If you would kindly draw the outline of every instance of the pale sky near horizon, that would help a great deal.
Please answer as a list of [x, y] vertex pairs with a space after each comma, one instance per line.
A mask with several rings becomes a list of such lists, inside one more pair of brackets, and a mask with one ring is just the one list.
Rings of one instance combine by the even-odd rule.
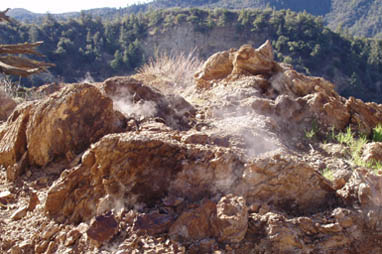
[[0, 0], [0, 10], [2, 11], [8, 8], [23, 8], [36, 13], [46, 13], [48, 12], [52, 14], [78, 11], [96, 8], [111, 7], [119, 8], [120, 7], [126, 7], [136, 3], [140, 3], [149, 2], [149, 0], [62, 0], [58, 1], [46, 0], [16, 0], [8, 1]]

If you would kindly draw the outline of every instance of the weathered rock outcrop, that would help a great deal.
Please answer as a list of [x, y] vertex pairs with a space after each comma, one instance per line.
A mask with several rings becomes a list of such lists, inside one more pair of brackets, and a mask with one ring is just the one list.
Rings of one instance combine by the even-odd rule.
[[40, 101], [36, 101], [20, 105], [9, 118], [6, 127], [2, 132], [0, 156], [0, 163], [6, 167], [11, 166], [18, 162], [23, 154], [27, 151], [29, 164], [32, 165], [42, 167], [55, 160], [60, 159], [64, 159], [71, 162], [76, 155], [84, 151], [93, 143], [106, 134], [121, 131], [123, 128], [123, 122], [119, 115], [114, 112], [112, 100], [102, 95], [100, 91], [94, 86], [85, 84], [76, 84], [74, 85], [69, 85], [60, 91]]
[[181, 96], [174, 94], [164, 95], [154, 88], [144, 85], [141, 82], [129, 77], [115, 77], [107, 79], [102, 85], [101, 88], [105, 93], [108, 96], [113, 99], [115, 109], [120, 111], [127, 117], [134, 117], [138, 119], [143, 118], [160, 118], [169, 126], [175, 129], [184, 130], [190, 129], [192, 125], [191, 118], [195, 113], [195, 109]]
[[[123, 254], [138, 252], [157, 253], [350, 253], [380, 253], [382, 237], [381, 208], [382, 176], [355, 165], [345, 158], [349, 149], [328, 138], [325, 144], [315, 143], [315, 138], [304, 137], [307, 130], [313, 127], [319, 136], [330, 130], [331, 135], [348, 127], [360, 133], [370, 134], [372, 130], [382, 119], [382, 106], [342, 97], [335, 92], [332, 84], [322, 78], [308, 77], [293, 70], [291, 66], [275, 63], [270, 42], [257, 49], [247, 46], [213, 55], [196, 75], [197, 87], [184, 98], [172, 91], [158, 90], [130, 77], [113, 77], [102, 83], [69, 85], [43, 99], [19, 105], [5, 123], [0, 125], [0, 164], [7, 167], [0, 176], [0, 181], [15, 180], [25, 169], [25, 175], [15, 183], [24, 185], [22, 192], [13, 186], [6, 190], [0, 184], [0, 206], [8, 205], [20, 198], [25, 201], [4, 215], [9, 209], [0, 209], [0, 224], [9, 233], [16, 226], [11, 218], [31, 226], [31, 214], [37, 214], [39, 219], [22, 239], [30, 238], [32, 242], [12, 242], [13, 236], [0, 235], [1, 250], [16, 252], [31, 249], [38, 253], [65, 253], [74, 249], [79, 253], [97, 253], [104, 251]], [[365, 161], [380, 160], [380, 143], [370, 143], [362, 152]], [[62, 166], [54, 175], [48, 173], [55, 164]]]

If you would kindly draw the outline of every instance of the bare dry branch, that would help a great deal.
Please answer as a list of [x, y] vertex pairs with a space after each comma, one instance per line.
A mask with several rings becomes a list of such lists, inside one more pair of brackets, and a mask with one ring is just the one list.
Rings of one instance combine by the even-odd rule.
[[0, 22], [3, 21], [11, 22], [11, 21], [9, 17], [9, 16], [6, 15], [6, 11], [7, 13], [10, 9], [11, 8], [7, 8], [5, 11], [1, 12], [0, 13]]
[[29, 76], [29, 75], [38, 73], [48, 70], [46, 69], [55, 65], [53, 64], [47, 63], [34, 60], [15, 56], [1, 56], [0, 59], [0, 72], [2, 72], [6, 74], [15, 75], [25, 77]]
[[41, 41], [33, 43], [11, 44], [0, 44], [0, 54], [32, 54], [40, 56], [42, 56], [43, 55], [36, 51], [36, 47], [37, 47], [44, 43]]
[[[39, 46], [44, 42], [41, 41], [33, 43], [13, 44], [0, 44], [0, 54], [6, 54], [6, 56], [0, 56], [0, 73], [25, 77], [42, 72], [47, 71], [47, 67], [48, 68], [56, 65], [47, 63], [34, 60], [17, 56], [13, 56], [7, 55], [10, 54], [30, 54], [40, 56], [44, 56], [35, 49]], [[6, 14], [9, 8], [4, 11], [0, 13], [0, 22], [5, 21], [10, 22], [10, 18]]]

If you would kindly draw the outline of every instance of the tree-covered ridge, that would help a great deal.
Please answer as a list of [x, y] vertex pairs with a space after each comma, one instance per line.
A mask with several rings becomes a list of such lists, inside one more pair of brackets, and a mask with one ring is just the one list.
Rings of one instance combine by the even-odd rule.
[[[110, 76], [131, 73], [148, 58], [144, 55], [143, 44], [149, 35], [154, 40], [166, 31], [170, 32], [174, 27], [192, 24], [197, 33], [207, 34], [217, 27], [234, 28], [238, 34], [247, 34], [249, 39], [265, 33], [272, 42], [277, 60], [292, 64], [298, 70], [312, 75], [323, 76], [332, 81], [350, 84], [341, 90], [344, 95], [352, 95], [368, 100], [381, 101], [380, 90], [382, 75], [382, 42], [378, 40], [354, 38], [349, 35], [343, 35], [335, 33], [325, 27], [322, 18], [316, 17], [306, 13], [298, 13], [288, 10], [277, 11], [270, 9], [264, 10], [251, 10], [231, 11], [224, 9], [217, 9], [211, 10], [190, 8], [192, 9], [178, 9], [158, 10], [145, 13], [131, 14], [111, 20], [105, 20], [98, 17], [94, 18], [83, 13], [80, 18], [73, 18], [66, 21], [58, 21], [48, 14], [40, 26], [17, 23], [7, 24], [0, 24], [0, 43], [14, 43], [26, 41], [45, 41], [40, 50], [47, 57], [46, 61], [57, 64], [51, 71], [55, 78], [68, 82], [78, 81], [89, 73], [97, 80], [101, 80]], [[40, 84], [41, 80], [33, 80], [34, 84]], [[207, 45], [198, 45], [202, 47]]]
[[[83, 12], [88, 15], [99, 16], [107, 19], [111, 17], [120, 17], [128, 14], [148, 11], [157, 9], [172, 8], [176, 7], [183, 8], [190, 8], [194, 7], [201, 8], [223, 8], [239, 10], [245, 8], [257, 8], [262, 9], [271, 8], [276, 10], [289, 9], [293, 11], [300, 12], [305, 11], [317, 16], [323, 16], [324, 23], [334, 30], [343, 29], [357, 36], [382, 37], [382, 5], [380, 0], [282, 0], [155, 0], [145, 4], [136, 4], [123, 8], [118, 9], [114, 8], [104, 8], [87, 10]], [[10, 12], [11, 16], [23, 22], [30, 23], [41, 23], [44, 15], [29, 12], [22, 9], [15, 9]], [[53, 16], [58, 20], [67, 20], [71, 18], [79, 17], [80, 13], [75, 13], [54, 14]]]
[[253, 8], [258, 8], [263, 9], [269, 7], [273, 8], [277, 10], [286, 9], [290, 9], [297, 12], [302, 11], [306, 11], [314, 15], [324, 15], [330, 12], [331, 0], [323, 0], [319, 1], [311, 0], [233, 0], [235, 1], [229, 0], [155, 0], [147, 5], [153, 8], [161, 8], [184, 7], [197, 7], [220, 8], [234, 9]]
[[325, 24], [334, 30], [339, 28], [346, 29], [354, 35], [371, 37], [375, 36], [382, 37], [382, 2], [378, 0], [295, 0], [221, 0], [155, 0], [151, 3], [147, 4], [148, 8], [193, 7], [222, 8], [236, 9], [249, 8], [261, 8], [259, 9], [272, 8], [278, 10], [285, 9], [289, 9], [293, 11], [300, 12], [305, 11], [317, 16], [323, 16]]

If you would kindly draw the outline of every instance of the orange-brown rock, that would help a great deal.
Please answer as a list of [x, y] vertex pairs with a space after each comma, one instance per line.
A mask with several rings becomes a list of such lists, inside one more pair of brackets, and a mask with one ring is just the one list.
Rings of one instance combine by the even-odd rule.
[[199, 240], [210, 237], [214, 235], [213, 228], [214, 218], [216, 215], [216, 204], [210, 200], [206, 200], [197, 208], [188, 210], [182, 213], [179, 217], [171, 227], [169, 232], [170, 236], [172, 236], [176, 238], [185, 239]]
[[272, 47], [269, 40], [262, 45], [257, 49], [253, 49], [251, 45], [245, 45], [241, 46], [239, 50], [234, 53], [232, 74], [249, 74], [253, 75], [260, 74], [269, 74], [275, 66], [274, 57]]
[[26, 133], [29, 161], [32, 165], [45, 166], [56, 158], [63, 157], [70, 161], [74, 159], [74, 155], [78, 154], [87, 149], [90, 144], [95, 142], [106, 134], [116, 132], [122, 130], [122, 124], [118, 116], [114, 113], [112, 101], [108, 98], [103, 96], [98, 89], [91, 85], [85, 84], [75, 84], [66, 86], [66, 87], [39, 103], [31, 110]]
[[225, 51], [216, 53], [210, 57], [208, 59], [204, 64], [201, 70], [198, 71], [194, 76], [196, 80], [200, 81], [205, 80], [203, 81], [217, 80], [222, 79], [228, 76], [232, 72], [233, 68], [233, 50], [229, 51]]
[[[117, 201], [122, 197], [126, 196], [130, 197], [124, 201], [126, 205], [133, 205], [137, 202], [151, 202], [164, 198], [167, 193], [171, 193], [175, 196], [186, 197], [190, 200], [199, 200], [204, 192], [227, 191], [234, 182], [234, 170], [240, 170], [240, 163], [230, 151], [224, 148], [214, 149], [181, 143], [172, 137], [172, 133], [164, 134], [153, 133], [148, 131], [143, 131], [138, 134], [134, 133], [115, 134], [106, 136], [88, 150], [82, 158], [82, 164], [74, 168], [64, 171], [61, 176], [51, 188], [48, 195], [45, 206], [46, 211], [53, 217], [64, 216], [75, 222], [89, 219], [95, 215], [95, 211], [105, 204], [99, 201], [107, 195], [111, 196], [110, 200], [116, 200], [112, 207], [117, 206]], [[90, 183], [93, 187], [91, 190], [87, 187]]]
[[[87, 231], [87, 235], [92, 239], [98, 243], [98, 245], [100, 245], [110, 240], [118, 231], [118, 223], [115, 219], [113, 215], [110, 213], [105, 215], [97, 216], [95, 219], [88, 229]], [[81, 236], [77, 233], [74, 233], [78, 236]]]
[[17, 103], [11, 98], [5, 94], [1, 88], [0, 91], [0, 121], [5, 121], [16, 107], [17, 105]]
[[351, 96], [346, 102], [346, 106], [348, 111], [351, 115], [350, 121], [353, 128], [359, 130], [359, 132], [368, 135], [372, 133], [372, 129], [378, 125], [378, 123], [382, 122], [382, 106], [374, 103], [365, 103], [362, 101]]
[[273, 88], [281, 94], [286, 94], [298, 97], [302, 97], [312, 93], [319, 92], [324, 94], [330, 97], [338, 97], [338, 94], [334, 90], [334, 85], [322, 78], [306, 76], [291, 69], [281, 69], [282, 70], [275, 71], [273, 75], [269, 80]]
[[[331, 187], [328, 181], [315, 171], [316, 170], [305, 163], [300, 162], [292, 156], [285, 156], [277, 154], [271, 157], [258, 159], [246, 167], [243, 173], [243, 181], [237, 189], [241, 191], [240, 195], [243, 195], [249, 204], [257, 202], [271, 203], [281, 208], [294, 206], [294, 211], [306, 212], [313, 211], [330, 201], [330, 196], [334, 202], [335, 196], [335, 192]], [[309, 181], [304, 180], [309, 178]]]
[[121, 131], [123, 126], [123, 122], [119, 116], [114, 112], [112, 100], [102, 95], [100, 91], [92, 85], [84, 84], [69, 85], [60, 91], [40, 101], [21, 105], [14, 112], [8, 120], [7, 125], [0, 141], [1, 146], [0, 151], [0, 164], [7, 166], [12, 166], [20, 160], [22, 155], [27, 151], [29, 164], [43, 167], [56, 159], [64, 159], [69, 162], [74, 159], [75, 155], [80, 153], [87, 149], [90, 144], [95, 142], [105, 134]]
[[153, 235], [167, 232], [174, 221], [174, 217], [172, 215], [166, 214], [161, 214], [157, 212], [152, 213], [138, 216], [138, 217], [134, 225], [134, 230], [144, 233], [149, 233], [147, 234]]
[[246, 205], [246, 200], [242, 197], [232, 195], [228, 195], [221, 198], [217, 204], [217, 208], [215, 224], [216, 229], [217, 239], [221, 242], [233, 243], [237, 243], [241, 242], [244, 238], [247, 232], [248, 224], [248, 209]]
[[337, 191], [337, 192], [343, 199], [346, 203], [351, 204], [356, 207], [360, 206], [365, 209], [370, 210], [376, 209], [382, 205], [382, 200], [381, 196], [382, 190], [382, 175], [376, 175], [364, 169], [355, 170], [349, 180], [343, 188]]
[[182, 97], [173, 93], [171, 94], [164, 95], [154, 88], [145, 85], [141, 82], [129, 77], [114, 77], [108, 79], [102, 84], [101, 88], [107, 96], [113, 99], [114, 108], [120, 111], [128, 118], [133, 117], [137, 119], [158, 118], [163, 119], [166, 125], [174, 129], [185, 130], [190, 129], [190, 119], [195, 113], [195, 108]]
[[[340, 97], [331, 83], [320, 78], [306, 76], [297, 72], [290, 66], [274, 62], [269, 42], [256, 50], [248, 46], [214, 55], [197, 76], [197, 82], [206, 82], [206, 86], [192, 91], [158, 89], [128, 77], [113, 77], [102, 83], [70, 85], [46, 98], [18, 106], [6, 122], [0, 124], [0, 158], [2, 162], [0, 174], [0, 207], [0, 247], [2, 251], [23, 251], [24, 239], [30, 239], [35, 252], [58, 253], [94, 253], [100, 251], [114, 253], [304, 253], [381, 253], [382, 219], [382, 176], [371, 170], [357, 166], [348, 160], [349, 148], [334, 141], [335, 133], [349, 127], [354, 131], [368, 133], [381, 119], [381, 105]], [[365, 160], [378, 159], [379, 143], [372, 143], [363, 149]], [[17, 221], [8, 219], [20, 206], [22, 210]], [[37, 199], [32, 193], [36, 193], [43, 203], [43, 213]], [[314, 137], [302, 136], [313, 129]], [[16, 178], [25, 169], [27, 173], [25, 177]], [[324, 137], [332, 127], [331, 138]], [[324, 145], [317, 142], [323, 139], [329, 143]], [[104, 108], [97, 107], [100, 101]], [[110, 133], [123, 129], [121, 133]]]
[[346, 107], [339, 97], [330, 97], [320, 92], [318, 92], [306, 97], [307, 99], [307, 108], [314, 113], [315, 117], [319, 121], [321, 125], [326, 127], [328, 130], [332, 127], [338, 130], [342, 130], [349, 125], [350, 119], [351, 114], [348, 112]]
[[5, 128], [1, 131], [0, 136], [0, 164], [6, 167], [12, 166], [19, 161], [24, 154], [27, 150], [27, 142], [26, 133], [27, 125], [29, 120], [31, 108], [35, 105], [32, 103], [26, 103], [18, 106], [13, 113], [9, 118], [6, 123]]
[[366, 162], [369, 161], [373, 162], [376, 161], [382, 161], [382, 142], [373, 142], [365, 145], [363, 149], [362, 159]]

